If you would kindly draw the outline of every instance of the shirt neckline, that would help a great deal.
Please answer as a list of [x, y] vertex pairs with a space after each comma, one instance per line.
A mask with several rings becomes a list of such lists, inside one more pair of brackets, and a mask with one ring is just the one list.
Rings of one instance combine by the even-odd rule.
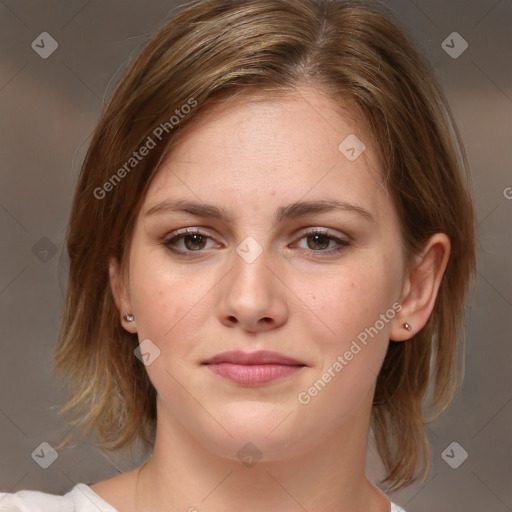
[[[96, 505], [100, 505], [106, 509], [101, 512], [120, 512], [100, 496], [88, 485], [84, 483], [79, 483], [70, 491], [72, 492], [75, 490], [76, 497], [77, 495], [80, 500], [82, 498], [81, 494], [91, 501]], [[79, 491], [80, 494], [76, 493], [76, 490]]]
[[[108, 508], [107, 512], [120, 512], [114, 508], [111, 504], [106, 501], [94, 491], [92, 489], [88, 484], [80, 483], [75, 486], [79, 490], [93, 497], [97, 504], [103, 505]], [[390, 504], [389, 508], [389, 512], [396, 512], [404, 510], [400, 508], [390, 500], [388, 496], [384, 493], [379, 488], [375, 486], [386, 498]]]

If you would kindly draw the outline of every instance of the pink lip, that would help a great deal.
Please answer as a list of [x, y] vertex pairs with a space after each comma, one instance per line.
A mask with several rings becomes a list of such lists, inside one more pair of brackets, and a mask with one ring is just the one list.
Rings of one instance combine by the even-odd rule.
[[303, 363], [295, 359], [288, 357], [276, 352], [266, 351], [260, 351], [249, 353], [238, 350], [236, 351], [230, 351], [221, 353], [203, 362], [203, 364], [228, 363], [243, 365], [251, 365], [274, 364], [296, 366], [296, 365], [307, 366]]
[[214, 373], [222, 377], [247, 386], [256, 386], [281, 378], [291, 375], [306, 366], [304, 363], [275, 352], [263, 351], [248, 353], [240, 351], [231, 351], [219, 354], [209, 359], [203, 363]]

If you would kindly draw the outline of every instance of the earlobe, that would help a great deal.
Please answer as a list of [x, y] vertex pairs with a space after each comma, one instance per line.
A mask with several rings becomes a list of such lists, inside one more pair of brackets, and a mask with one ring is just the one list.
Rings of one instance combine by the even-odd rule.
[[125, 330], [131, 333], [137, 333], [135, 318], [132, 312], [132, 306], [128, 287], [118, 261], [112, 257], [109, 263], [109, 280], [112, 293], [117, 308], [120, 321]]
[[394, 341], [404, 341], [410, 339], [425, 326], [433, 310], [444, 273], [448, 263], [451, 245], [448, 236], [443, 233], [437, 233], [429, 238], [421, 254], [416, 257], [414, 264], [405, 279], [402, 292], [401, 311], [396, 315], [389, 338]]

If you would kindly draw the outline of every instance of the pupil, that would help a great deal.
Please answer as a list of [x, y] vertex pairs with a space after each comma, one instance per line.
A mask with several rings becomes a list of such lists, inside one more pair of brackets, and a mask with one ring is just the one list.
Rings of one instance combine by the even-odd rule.
[[[328, 246], [329, 242], [328, 238], [324, 235], [318, 234], [320, 235], [314, 235], [309, 238], [312, 238], [314, 240], [314, 244], [323, 246], [322, 247], [322, 248], [326, 248]], [[322, 243], [321, 239], [325, 239], [325, 241], [326, 242]], [[320, 239], [320, 241], [317, 240]]]
[[201, 245], [202, 239], [203, 239], [202, 235], [192, 234], [194, 235], [188, 235], [185, 239], [185, 245], [186, 245], [188, 249], [193, 249], [191, 250], [198, 249], [198, 248], [193, 246], [200, 245]]

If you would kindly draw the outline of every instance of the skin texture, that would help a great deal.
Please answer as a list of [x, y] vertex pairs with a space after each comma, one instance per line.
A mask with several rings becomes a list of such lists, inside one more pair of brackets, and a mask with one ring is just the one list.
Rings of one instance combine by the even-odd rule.
[[[427, 323], [449, 255], [449, 240], [444, 234], [435, 234], [416, 257], [411, 271], [406, 271], [398, 218], [386, 189], [369, 138], [351, 115], [340, 115], [333, 102], [316, 89], [303, 87], [278, 99], [266, 100], [246, 94], [217, 110], [206, 113], [170, 154], [152, 182], [135, 225], [126, 273], [113, 259], [109, 272], [121, 322], [128, 331], [138, 333], [140, 342], [149, 338], [161, 353], [146, 369], [157, 392], [157, 436], [153, 456], [138, 474], [137, 470], [91, 486], [93, 490], [121, 511], [194, 510], [294, 511], [329, 512], [389, 512], [389, 500], [365, 478], [365, 461], [372, 401], [377, 376], [390, 339], [405, 342]], [[260, 386], [246, 387], [215, 375], [201, 362], [221, 352], [238, 349], [247, 352], [270, 350], [292, 357], [308, 365], [293, 375]], [[365, 329], [371, 326], [397, 302], [403, 307], [306, 406], [297, 401], [299, 393], [309, 389]], [[356, 211], [334, 210], [275, 222], [274, 211], [294, 201], [343, 200], [365, 209], [374, 217], [372, 222]], [[157, 204], [168, 199], [185, 199], [224, 208], [230, 215], [229, 222], [180, 212], [146, 213]], [[337, 148], [350, 133], [364, 141], [367, 150], [352, 162]], [[252, 468], [242, 464], [236, 454], [249, 441], [263, 457]], [[164, 241], [183, 228], [198, 229], [204, 236], [176, 239], [173, 253]], [[317, 227], [331, 236], [350, 243], [336, 253], [337, 241], [304, 233]], [[247, 237], [253, 237], [262, 253], [250, 264], [236, 250], [242, 248], [254, 256], [254, 242], [247, 246]], [[128, 324], [122, 317], [130, 311], [136, 320]], [[404, 321], [414, 326], [410, 333], [402, 327]]]

